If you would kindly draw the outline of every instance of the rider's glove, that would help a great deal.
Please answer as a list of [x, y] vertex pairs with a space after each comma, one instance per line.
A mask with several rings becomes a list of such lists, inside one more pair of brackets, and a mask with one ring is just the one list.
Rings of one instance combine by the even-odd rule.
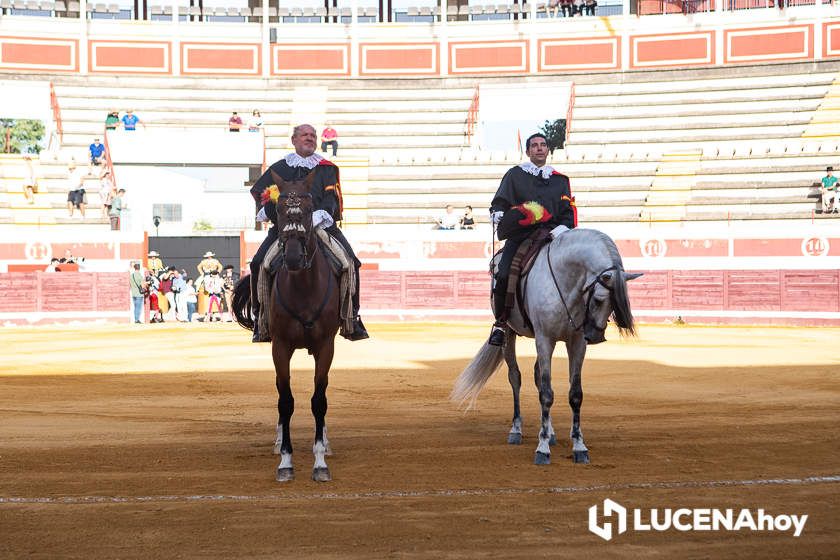
[[313, 212], [312, 219], [312, 223], [314, 228], [321, 227], [325, 229], [330, 227], [334, 224], [334, 220], [327, 211], [323, 210], [317, 210]]
[[493, 225], [498, 225], [498, 224], [501, 220], [504, 214], [505, 213], [501, 211], [491, 212], [490, 218]]
[[256, 221], [259, 222], [264, 222], [268, 221], [265, 210], [264, 206], [260, 208], [260, 209], [256, 216]]

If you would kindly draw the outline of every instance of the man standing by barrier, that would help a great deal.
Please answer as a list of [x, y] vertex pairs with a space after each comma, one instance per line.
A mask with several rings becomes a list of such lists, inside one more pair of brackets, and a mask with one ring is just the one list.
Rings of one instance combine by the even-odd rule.
[[144, 305], [145, 280], [140, 269], [140, 263], [133, 263], [133, 269], [130, 275], [130, 291], [132, 299], [134, 316], [134, 323], [138, 324], [142, 322], [141, 318]]

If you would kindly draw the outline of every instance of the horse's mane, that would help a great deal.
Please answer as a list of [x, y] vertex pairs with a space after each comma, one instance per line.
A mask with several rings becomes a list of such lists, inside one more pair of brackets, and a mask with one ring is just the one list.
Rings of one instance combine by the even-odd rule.
[[600, 241], [606, 250], [612, 265], [617, 267], [620, 270], [624, 270], [623, 265], [623, 261], [616, 245], [610, 236], [598, 230], [581, 228], [581, 229], [576, 231], [585, 231]]

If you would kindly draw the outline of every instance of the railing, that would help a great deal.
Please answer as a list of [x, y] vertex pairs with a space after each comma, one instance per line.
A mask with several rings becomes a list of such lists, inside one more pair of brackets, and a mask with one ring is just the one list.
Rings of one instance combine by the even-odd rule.
[[473, 97], [469, 108], [465, 125], [465, 138], [467, 146], [471, 145], [472, 137], [475, 131], [475, 127], [479, 114], [479, 104], [480, 94], [479, 85], [477, 84], [475, 88]]
[[[726, 1], [724, 0], [639, 0], [638, 5], [638, 15], [689, 14], [707, 12], [714, 12], [716, 1]], [[752, 2], [757, 0], [739, 0], [737, 1]], [[728, 0], [733, 3], [736, 0]]]
[[571, 84], [566, 120], [565, 131], [564, 146], [568, 139], [572, 124], [573, 110], [575, 102], [575, 85], [573, 81]]
[[56, 126], [56, 130], [60, 143], [63, 143], [63, 130], [60, 107], [53, 83], [51, 81], [49, 85], [50, 89], [50, 100], [53, 117]]

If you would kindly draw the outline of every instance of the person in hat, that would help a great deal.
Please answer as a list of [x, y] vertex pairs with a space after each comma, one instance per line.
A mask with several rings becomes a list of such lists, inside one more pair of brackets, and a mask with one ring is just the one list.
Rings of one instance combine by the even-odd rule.
[[833, 167], [830, 166], [826, 168], [826, 176], [822, 178], [820, 190], [823, 214], [835, 212], [838, 212], [838, 181], [837, 177], [833, 176]]
[[137, 117], [134, 113], [132, 109], [128, 109], [126, 113], [121, 120], [124, 130], [129, 131], [135, 131], [137, 124], [141, 124], [145, 129], [146, 125], [139, 117]]
[[491, 222], [498, 227], [499, 240], [506, 240], [496, 276], [493, 294], [493, 311], [496, 319], [488, 343], [497, 346], [502, 346], [505, 341], [505, 295], [507, 291], [509, 269], [519, 246], [536, 228], [555, 228], [562, 225], [570, 229], [577, 226], [577, 214], [570, 188], [569, 178], [547, 165], [549, 149], [546, 137], [541, 132], [530, 136], [525, 142], [527, 161], [512, 168], [505, 174], [490, 206]]
[[165, 267], [161, 260], [158, 252], [153, 250], [148, 253], [147, 258], [147, 268], [153, 275], [158, 276], [159, 274]]
[[211, 251], [207, 251], [203, 256], [203, 260], [199, 264], [197, 268], [199, 276], [203, 276], [215, 270], [220, 274], [223, 269], [222, 264], [215, 258], [215, 254]]

